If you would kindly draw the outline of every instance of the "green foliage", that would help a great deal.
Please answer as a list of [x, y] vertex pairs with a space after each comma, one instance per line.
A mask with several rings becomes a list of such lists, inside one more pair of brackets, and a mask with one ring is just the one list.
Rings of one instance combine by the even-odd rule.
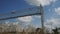
[[53, 29], [54, 34], [58, 34], [58, 28], [54, 28], [56, 29]]

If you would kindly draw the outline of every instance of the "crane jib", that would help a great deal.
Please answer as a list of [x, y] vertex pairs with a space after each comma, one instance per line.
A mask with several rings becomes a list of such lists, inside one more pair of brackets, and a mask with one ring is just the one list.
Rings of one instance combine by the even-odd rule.
[[38, 7], [34, 7], [36, 8], [30, 8], [21, 10], [15, 11], [9, 12], [11, 13], [0, 14], [0, 20], [4, 20], [14, 18], [22, 17], [26, 16], [37, 15], [38, 14], [39, 16], [40, 12], [40, 8]]

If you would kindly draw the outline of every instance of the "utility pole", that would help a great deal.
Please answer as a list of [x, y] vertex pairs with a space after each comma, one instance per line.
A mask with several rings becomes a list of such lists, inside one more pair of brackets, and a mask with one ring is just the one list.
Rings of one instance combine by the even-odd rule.
[[40, 8], [41, 18], [41, 22], [42, 30], [42, 34], [44, 34], [44, 13], [42, 5], [40, 3]]

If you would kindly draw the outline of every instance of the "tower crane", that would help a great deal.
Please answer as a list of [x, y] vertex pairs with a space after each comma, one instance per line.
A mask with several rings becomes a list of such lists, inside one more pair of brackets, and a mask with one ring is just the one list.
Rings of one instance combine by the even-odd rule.
[[10, 11], [9, 13], [1, 14], [0, 15], [0, 20], [4, 20], [9, 19], [21, 17], [34, 15], [41, 15], [41, 22], [42, 30], [42, 34], [44, 34], [44, 13], [42, 5], [39, 6], [41, 7], [35, 7], [22, 9], [22, 10]]

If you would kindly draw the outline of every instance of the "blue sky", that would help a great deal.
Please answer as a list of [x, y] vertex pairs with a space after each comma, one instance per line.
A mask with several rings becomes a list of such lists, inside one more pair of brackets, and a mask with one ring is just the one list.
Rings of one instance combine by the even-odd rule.
[[0, 13], [4, 13], [2, 12], [6, 13], [4, 12], [10, 12], [12, 10], [18, 10], [23, 8], [30, 7], [24, 2], [26, 1], [20, 0], [0, 0], [0, 8], [1, 6], [0, 10], [1, 12]]
[[[50, 24], [51, 22], [53, 23], [53, 27], [59, 26], [60, 24], [59, 22], [60, 22], [60, 9], [59, 8], [60, 8], [60, 0], [52, 1], [53, 0], [49, 1], [49, 0], [47, 0], [45, 1], [46, 3], [44, 3], [44, 0], [41, 1], [43, 7], [43, 10], [44, 10], [44, 20], [45, 20], [45, 26], [49, 28], [50, 25], [47, 26], [46, 23]], [[38, 7], [38, 5], [36, 4], [34, 5], [34, 3], [29, 3], [32, 2], [32, 0], [27, 1], [27, 0], [25, 1], [25, 0], [0, 0], [0, 14], [4, 14], [5, 13], [11, 12], [12, 10], [20, 10], [24, 8], [34, 7], [35, 6], [35, 7]], [[40, 16], [27, 16], [28, 17], [16, 18], [16, 19], [5, 20], [4, 22], [23, 22], [24, 23], [24, 22], [27, 22], [25, 24], [31, 24], [37, 27], [40, 27], [41, 24]], [[36, 2], [36, 0], [33, 1]], [[35, 5], [37, 5], [37, 6], [35, 6]], [[29, 2], [29, 1], [31, 1]], [[47, 2], [46, 1], [47, 1]], [[28, 3], [27, 2], [28, 2]], [[26, 19], [26, 20], [25, 19]], [[24, 20], [25, 20], [25, 21]]]

